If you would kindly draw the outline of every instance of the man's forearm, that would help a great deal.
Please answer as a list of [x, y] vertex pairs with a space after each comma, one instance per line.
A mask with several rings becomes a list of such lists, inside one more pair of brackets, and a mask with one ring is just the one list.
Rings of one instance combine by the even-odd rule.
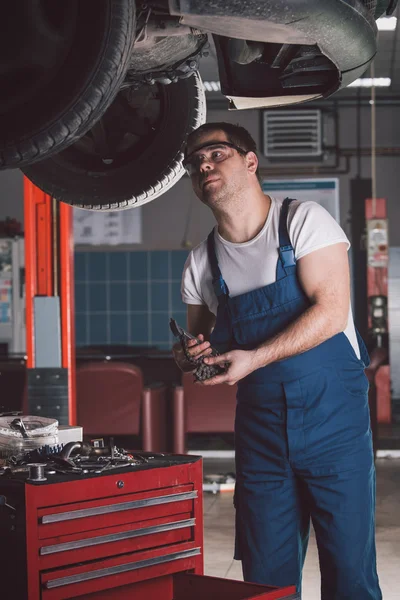
[[345, 326], [342, 319], [328, 311], [324, 306], [315, 303], [283, 331], [265, 342], [258, 347], [255, 352], [255, 360], [256, 368], [260, 368], [274, 362], [300, 354], [315, 347], [340, 332], [344, 330]]

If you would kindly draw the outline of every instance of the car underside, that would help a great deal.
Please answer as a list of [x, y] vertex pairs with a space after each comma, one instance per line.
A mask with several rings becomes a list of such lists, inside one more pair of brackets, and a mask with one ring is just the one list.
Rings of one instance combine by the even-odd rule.
[[183, 175], [182, 161], [185, 142], [189, 133], [205, 121], [206, 109], [204, 90], [198, 70], [202, 58], [210, 52], [210, 43], [215, 48], [222, 91], [233, 109], [285, 106], [328, 97], [351, 83], [368, 69], [377, 51], [377, 17], [394, 12], [398, 0], [237, 0], [150, 0], [146, 4], [133, 0], [71, 0], [64, 2], [49, 0], [17, 0], [2, 8], [3, 16], [0, 26], [1, 61], [0, 66], [0, 169], [19, 168], [39, 187], [57, 199], [84, 208], [111, 210], [144, 204], [159, 196], [172, 187]]

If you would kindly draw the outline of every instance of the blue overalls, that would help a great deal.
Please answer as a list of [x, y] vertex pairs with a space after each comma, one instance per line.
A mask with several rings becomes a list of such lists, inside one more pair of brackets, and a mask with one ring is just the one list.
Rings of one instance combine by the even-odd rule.
[[[358, 359], [345, 333], [340, 333], [311, 350], [256, 370], [238, 383], [235, 429], [236, 469], [237, 480], [235, 493], [236, 521], [235, 559], [242, 560], [244, 580], [276, 586], [296, 585], [300, 593], [302, 569], [307, 547], [311, 518], [316, 533], [322, 581], [321, 596], [323, 600], [378, 600], [382, 599], [376, 568], [374, 520], [375, 506], [375, 475], [368, 403], [368, 382], [363, 370], [370, 361], [364, 343], [358, 334], [362, 360]], [[286, 199], [282, 207], [279, 226], [279, 256], [275, 283], [231, 298], [218, 265], [213, 231], [208, 238], [208, 253], [218, 305], [216, 324], [210, 342], [222, 352], [232, 349], [252, 349], [284, 329], [309, 307], [310, 303], [297, 278], [294, 253], [287, 230], [287, 218], [290, 199]]]

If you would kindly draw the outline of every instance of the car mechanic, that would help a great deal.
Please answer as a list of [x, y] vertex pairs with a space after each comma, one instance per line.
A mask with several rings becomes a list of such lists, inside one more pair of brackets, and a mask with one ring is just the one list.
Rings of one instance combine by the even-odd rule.
[[[317, 203], [286, 199], [282, 201], [264, 194], [260, 184], [256, 144], [245, 128], [227, 123], [208, 123], [195, 130], [188, 138], [184, 162], [196, 196], [213, 211], [217, 224], [208, 237], [188, 255], [182, 279], [182, 297], [187, 306], [187, 328], [198, 339], [188, 342], [188, 351], [193, 358], [203, 357], [205, 363], [227, 365], [227, 371], [197, 385], [238, 384], [235, 425], [236, 483], [235, 495], [236, 519], [235, 558], [242, 561], [244, 581], [276, 586], [296, 585], [300, 593], [302, 570], [312, 521], [318, 546], [321, 576], [321, 599], [326, 600], [378, 600], [382, 598], [376, 567], [375, 532], [375, 472], [368, 403], [368, 382], [363, 369], [369, 364], [368, 352], [354, 325], [350, 302], [350, 279], [347, 253], [350, 243], [337, 221]], [[177, 345], [173, 356], [182, 370], [194, 369]], [[211, 346], [222, 355], [210, 358]]]

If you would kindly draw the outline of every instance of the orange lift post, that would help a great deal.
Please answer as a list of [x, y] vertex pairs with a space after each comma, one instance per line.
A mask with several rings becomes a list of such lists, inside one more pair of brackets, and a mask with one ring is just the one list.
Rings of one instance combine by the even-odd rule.
[[75, 349], [74, 298], [74, 260], [72, 206], [58, 202], [35, 186], [31, 181], [24, 176], [25, 255], [26, 289], [27, 378], [28, 383], [27, 406], [27, 413], [58, 419], [60, 425], [76, 425]]

